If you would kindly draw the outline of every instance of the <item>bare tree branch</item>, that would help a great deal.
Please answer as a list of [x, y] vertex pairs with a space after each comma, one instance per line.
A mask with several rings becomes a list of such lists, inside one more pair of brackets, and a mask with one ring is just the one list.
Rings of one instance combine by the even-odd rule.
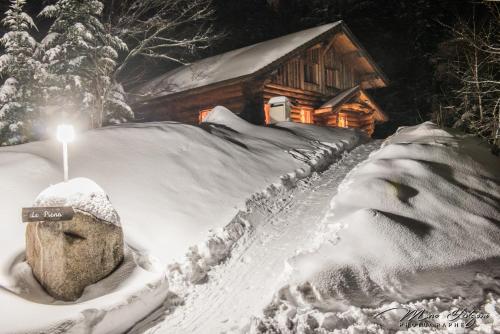
[[185, 64], [200, 50], [207, 48], [214, 40], [220, 37], [214, 30], [211, 23], [215, 13], [212, 5], [211, 0], [127, 0], [119, 1], [107, 0], [106, 5], [106, 25], [114, 35], [118, 36], [127, 43], [129, 49], [117, 70], [115, 75], [123, 80], [125, 76], [127, 81], [136, 81], [142, 76], [137, 73], [144, 74], [148, 71], [147, 67], [152, 65], [151, 61], [155, 61]]

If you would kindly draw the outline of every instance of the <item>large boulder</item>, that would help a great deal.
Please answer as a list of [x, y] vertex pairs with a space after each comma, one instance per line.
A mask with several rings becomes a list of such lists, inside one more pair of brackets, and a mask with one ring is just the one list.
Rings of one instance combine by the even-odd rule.
[[50, 295], [58, 299], [69, 301], [74, 301], [81, 296], [85, 287], [102, 279], [111, 273], [122, 261], [124, 252], [123, 245], [123, 233], [119, 221], [119, 216], [112, 206], [106, 194], [99, 186], [89, 179], [79, 178], [57, 184], [46, 189], [36, 199], [34, 205], [39, 207], [72, 206], [75, 212], [74, 217], [70, 220], [53, 222], [45, 221], [29, 223], [26, 230], [26, 257], [35, 277]]

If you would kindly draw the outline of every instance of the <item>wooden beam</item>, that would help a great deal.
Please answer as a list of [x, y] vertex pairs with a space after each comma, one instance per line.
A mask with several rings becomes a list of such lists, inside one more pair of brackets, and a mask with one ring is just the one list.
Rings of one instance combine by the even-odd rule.
[[371, 109], [370, 106], [364, 103], [357, 102], [353, 102], [351, 103], [347, 103], [342, 105], [341, 108], [356, 110], [358, 110], [362, 112], [367, 112]]
[[358, 50], [354, 51], [342, 54], [343, 59], [350, 60], [356, 60], [354, 59], [365, 57], [365, 52], [362, 50]]
[[332, 48], [335, 43], [338, 36], [338, 34], [331, 38], [331, 39], [326, 45], [323, 51], [322, 56], [324, 57], [328, 51]]
[[372, 73], [368, 73], [360, 77], [361, 81], [370, 81], [377, 80], [379, 77], [377, 73], [373, 72]]
[[322, 97], [324, 96], [320, 93], [315, 92], [311, 91], [305, 91], [301, 89], [289, 87], [273, 84], [266, 84], [264, 88], [264, 90], [271, 91], [276, 91], [280, 93], [287, 92], [289, 92], [287, 91], [298, 93], [296, 94], [308, 95], [312, 97]]

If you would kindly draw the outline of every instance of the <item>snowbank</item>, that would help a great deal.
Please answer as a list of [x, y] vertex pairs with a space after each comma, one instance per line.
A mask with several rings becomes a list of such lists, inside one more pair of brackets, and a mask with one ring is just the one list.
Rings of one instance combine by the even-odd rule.
[[50, 186], [39, 194], [35, 200], [34, 207], [70, 206], [90, 214], [106, 222], [111, 223], [116, 225], [120, 225], [119, 215], [113, 207], [107, 195], [102, 188], [98, 186], [95, 182], [89, 179], [80, 177], [72, 179], [67, 182], [62, 182]]
[[379, 318], [373, 318], [377, 313], [390, 307], [421, 308], [441, 315], [437, 322], [446, 322], [446, 315], [454, 308], [477, 308], [490, 317], [476, 321], [473, 327], [488, 334], [500, 329], [499, 305], [500, 295], [500, 224], [499, 219], [500, 187], [500, 159], [490, 154], [489, 149], [474, 138], [442, 130], [428, 122], [414, 127], [402, 128], [384, 143], [383, 147], [351, 172], [340, 186], [338, 195], [333, 198], [330, 211], [325, 218], [324, 227], [310, 247], [300, 251], [298, 255], [288, 260], [290, 285], [283, 288], [268, 312], [269, 318], [254, 324], [254, 329], [276, 327], [287, 330], [295, 327], [301, 334], [320, 326], [326, 331], [341, 330], [349, 331], [374, 332], [383, 329], [397, 330], [401, 311], [390, 312]]
[[[340, 152], [357, 144], [361, 137], [356, 132], [333, 129], [321, 132], [326, 136], [323, 144], [321, 134], [314, 138], [300, 134], [306, 132], [303, 126], [290, 125], [288, 129], [257, 127], [242, 120], [221, 107], [208, 116], [212, 123], [203, 125], [206, 130], [188, 125], [168, 122], [129, 124], [89, 131], [80, 135], [69, 147], [70, 177], [88, 177], [106, 189], [120, 217], [126, 241], [130, 248], [130, 266], [136, 269], [123, 272], [119, 270], [89, 290], [99, 293], [84, 294], [84, 299], [63, 307], [46, 298], [42, 290], [36, 290], [36, 283], [24, 265], [24, 225], [20, 223], [20, 208], [31, 205], [39, 192], [50, 184], [58, 183], [62, 177], [59, 144], [55, 141], [43, 141], [17, 146], [0, 148], [0, 223], [0, 235], [9, 237], [0, 244], [0, 305], [13, 305], [3, 313], [0, 323], [3, 332], [25, 332], [47, 330], [60, 330], [78, 332], [83, 326], [92, 327], [93, 333], [114, 332], [108, 327], [114, 316], [120, 317], [121, 325], [113, 331], [121, 332], [160, 304], [167, 291], [163, 282], [167, 265], [179, 260], [185, 278], [194, 281], [227, 255], [232, 245], [244, 231], [244, 225], [230, 224], [230, 228], [223, 229], [242, 210], [246, 210], [246, 202], [255, 194], [277, 187], [290, 185], [336, 159]], [[68, 192], [59, 187], [48, 189], [51, 198], [56, 198], [59, 192]], [[29, 290], [40, 295], [35, 303]], [[21, 319], [34, 319], [28, 322]]]

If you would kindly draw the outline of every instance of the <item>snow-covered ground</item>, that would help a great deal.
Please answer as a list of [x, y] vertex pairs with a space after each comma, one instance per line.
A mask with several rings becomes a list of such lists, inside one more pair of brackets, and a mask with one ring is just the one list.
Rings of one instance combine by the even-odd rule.
[[[175, 123], [132, 124], [86, 132], [70, 149], [70, 175], [90, 178], [106, 191], [119, 215], [127, 243], [125, 262], [107, 278], [88, 288], [76, 303], [56, 302], [41, 289], [24, 260], [24, 226], [20, 222], [20, 207], [32, 205], [39, 191], [60, 180], [59, 146], [53, 140], [0, 149], [1, 212], [0, 295], [2, 333], [41, 332], [104, 333], [254, 333], [381, 333], [401, 331], [416, 333], [432, 331], [490, 333], [500, 330], [500, 189], [499, 162], [478, 139], [442, 130], [430, 123], [402, 129], [383, 143], [375, 141], [363, 144], [364, 138], [353, 130], [322, 128], [304, 124], [282, 123], [275, 128], [252, 126], [224, 108], [215, 108], [201, 128]], [[425, 320], [426, 327], [406, 328], [402, 318], [406, 310], [421, 310], [438, 318]], [[457, 309], [476, 311], [476, 317], [450, 321]]]
[[[287, 280], [268, 307], [263, 318], [254, 320], [252, 330], [257, 333], [275, 331], [286, 333], [328, 333], [332, 331], [351, 333], [377, 333], [401, 330], [416, 333], [439, 331], [446, 332], [459, 332], [492, 333], [500, 331], [500, 159], [492, 155], [478, 139], [441, 130], [431, 123], [425, 123], [418, 126], [400, 129], [397, 134], [386, 140], [382, 148], [352, 171], [340, 186], [338, 195], [332, 199], [329, 212], [325, 215], [323, 224], [308, 247], [300, 249], [296, 255], [286, 259], [288, 265]], [[406, 312], [425, 310], [424, 320], [410, 322], [403, 318]]]
[[[321, 225], [323, 216], [327, 213], [329, 201], [336, 192], [338, 186], [348, 172], [357, 164], [365, 159], [371, 151], [379, 147], [379, 141], [361, 146], [346, 154], [321, 175], [315, 174], [311, 178], [300, 181], [296, 188], [285, 190], [271, 198], [255, 199], [250, 211], [238, 217], [251, 226], [245, 236], [239, 240], [228, 261], [210, 270], [206, 284], [187, 285], [177, 276], [175, 271], [171, 273], [171, 297], [162, 307], [134, 327], [129, 334], [148, 333], [237, 333], [247, 331], [254, 315], [259, 315], [271, 300], [273, 295], [285, 282], [287, 268], [286, 259], [295, 255], [297, 250], [308, 244]], [[176, 305], [180, 300], [184, 301], [181, 305]]]
[[0, 303], [2, 310], [0, 325], [2, 333], [46, 332], [103, 333], [122, 332], [160, 305], [168, 294], [167, 265], [171, 281], [173, 273], [188, 286], [206, 280], [207, 271], [227, 256], [232, 246], [252, 228], [238, 213], [295, 186], [297, 182], [324, 168], [337, 159], [344, 150], [352, 148], [364, 139], [361, 133], [345, 129], [329, 129], [300, 124], [283, 123], [274, 128], [253, 126], [240, 119], [224, 108], [216, 108], [201, 128], [170, 122], [123, 125], [85, 132], [70, 147], [70, 177], [85, 177], [94, 180], [109, 196], [120, 217], [127, 245], [125, 262], [110, 276], [85, 290], [84, 295], [74, 303], [57, 302], [45, 293], [34, 279], [24, 259], [24, 226], [21, 222], [20, 208], [34, 205], [36, 196], [50, 184], [59, 183], [62, 176], [60, 144], [53, 140], [0, 148], [0, 236]]
[[[330, 333], [388, 333], [395, 332], [426, 333], [438, 331], [446, 333], [495, 333], [500, 331], [500, 292], [499, 159], [491, 154], [477, 139], [441, 130], [430, 122], [417, 126], [403, 129], [382, 144], [376, 141], [357, 147], [324, 172], [299, 182], [298, 187], [261, 201], [254, 199], [255, 207], [239, 218], [251, 226], [234, 248], [229, 259], [211, 270], [206, 281], [196, 285], [187, 284], [173, 267], [170, 275], [170, 296], [164, 305], [135, 326], [128, 334], [151, 333], [271, 333], [323, 334]], [[412, 321], [404, 316], [409, 311], [419, 312]]]

